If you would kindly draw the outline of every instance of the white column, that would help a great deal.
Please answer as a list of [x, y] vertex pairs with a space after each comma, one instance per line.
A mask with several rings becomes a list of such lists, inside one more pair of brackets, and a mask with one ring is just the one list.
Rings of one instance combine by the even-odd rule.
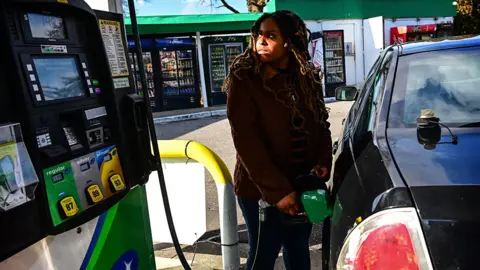
[[204, 66], [203, 62], [202, 45], [200, 37], [200, 32], [196, 32], [196, 36], [197, 54], [200, 76], [201, 87], [203, 103], [204, 103], [204, 107], [207, 108], [208, 106], [208, 101], [206, 85], [205, 78]]
[[109, 11], [117, 13], [122, 14], [124, 13], [123, 6], [123, 1], [121, 0], [108, 0], [109, 4]]
[[123, 1], [121, 0], [85, 0], [85, 1], [92, 9], [116, 13], [123, 14]]
[[104, 11], [109, 11], [109, 0], [85, 0], [86, 2], [92, 9]]

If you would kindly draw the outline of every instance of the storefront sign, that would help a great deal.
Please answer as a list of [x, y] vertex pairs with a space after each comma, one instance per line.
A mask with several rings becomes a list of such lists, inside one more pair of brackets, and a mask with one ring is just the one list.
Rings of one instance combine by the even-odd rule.
[[[141, 47], [144, 48], [149, 48], [153, 47], [153, 40], [149, 39], [141, 39]], [[128, 48], [131, 49], [135, 48], [135, 41], [133, 40], [128, 40]]]
[[324, 32], [324, 37], [332, 38], [336, 38], [343, 37], [343, 32], [339, 31], [331, 31], [327, 32]]
[[245, 37], [235, 36], [232, 36], [228, 37], [215, 37], [213, 38], [213, 42], [223, 43], [224, 42], [243, 42], [245, 41]]
[[191, 38], [168, 38], [164, 39], [155, 39], [155, 46], [158, 47], [162, 47], [181, 46], [194, 46], [195, 44], [195, 40]]
[[390, 44], [402, 44], [406, 42], [414, 41], [419, 40], [427, 40], [432, 38], [452, 35], [453, 29], [453, 24], [429, 24], [419, 25], [399, 26], [391, 28]]
[[424, 33], [429, 32], [435, 32], [437, 27], [437, 25], [435, 24], [424, 24], [426, 25], [421, 25], [407, 26], [407, 33], [415, 33], [420, 32]]

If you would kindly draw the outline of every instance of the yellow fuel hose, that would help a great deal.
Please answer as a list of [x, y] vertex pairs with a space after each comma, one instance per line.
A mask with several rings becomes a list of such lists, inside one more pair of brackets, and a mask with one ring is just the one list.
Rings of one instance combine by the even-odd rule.
[[203, 165], [210, 173], [217, 184], [223, 184], [232, 183], [232, 177], [227, 167], [221, 158], [209, 148], [195, 141], [179, 140], [158, 140], [158, 144], [161, 158], [188, 158], [196, 161]]

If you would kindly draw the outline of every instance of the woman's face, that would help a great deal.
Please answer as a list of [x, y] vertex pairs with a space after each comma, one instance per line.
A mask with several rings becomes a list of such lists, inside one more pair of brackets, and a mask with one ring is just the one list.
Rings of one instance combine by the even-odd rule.
[[281, 33], [274, 19], [272, 18], [267, 18], [261, 23], [260, 28], [257, 34], [256, 43], [256, 51], [259, 58], [262, 63], [275, 63], [281, 61], [287, 55], [288, 49], [284, 46], [286, 42]]

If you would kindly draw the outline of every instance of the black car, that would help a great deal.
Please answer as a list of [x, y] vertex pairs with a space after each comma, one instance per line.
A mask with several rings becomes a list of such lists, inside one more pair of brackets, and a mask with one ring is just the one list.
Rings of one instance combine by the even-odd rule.
[[337, 100], [355, 100], [344, 123], [343, 133], [334, 146], [335, 161], [332, 176], [328, 183], [331, 190], [332, 215], [324, 222], [323, 255], [324, 269], [479, 269], [478, 262], [480, 238], [480, 154], [480, 37], [422, 42], [388, 47], [381, 54], [369, 73], [361, 91], [349, 86], [336, 89]]

